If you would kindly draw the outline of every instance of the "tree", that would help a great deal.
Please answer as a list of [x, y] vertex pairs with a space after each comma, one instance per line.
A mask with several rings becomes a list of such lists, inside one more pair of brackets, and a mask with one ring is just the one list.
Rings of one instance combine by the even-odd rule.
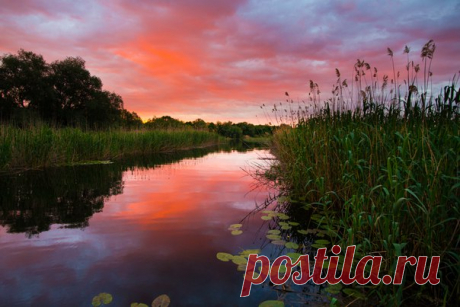
[[179, 129], [184, 128], [186, 127], [185, 123], [179, 120], [173, 118], [169, 116], [163, 116], [163, 117], [150, 119], [146, 122], [146, 126], [150, 128], [157, 129]]
[[52, 87], [49, 79], [50, 69], [43, 57], [32, 52], [28, 52], [21, 49], [17, 55], [8, 54], [1, 57], [0, 74], [0, 112], [2, 118], [8, 119], [19, 109], [24, 109], [37, 110], [42, 117], [52, 117]]
[[203, 130], [207, 128], [207, 123], [203, 120], [199, 118], [195, 120], [192, 123], [193, 128], [199, 130]]
[[138, 115], [138, 114], [134, 112], [130, 112], [124, 109], [121, 112], [121, 125], [126, 128], [132, 128], [137, 129], [142, 127], [143, 123], [141, 119]]
[[102, 82], [98, 77], [94, 76], [86, 69], [84, 60], [79, 57], [68, 57], [61, 61], [56, 61], [51, 64], [47, 64], [41, 55], [37, 55], [32, 52], [27, 52], [21, 49], [16, 56], [9, 54], [1, 57], [0, 74], [0, 120], [9, 120], [26, 109], [26, 115], [37, 113], [42, 120], [59, 125], [84, 125], [90, 127], [103, 127], [121, 123], [124, 108], [122, 98], [117, 94], [102, 90]]
[[102, 104], [106, 104], [107, 100], [102, 93], [102, 82], [98, 77], [92, 76], [89, 71], [85, 68], [85, 61], [78, 57], [69, 57], [62, 61], [56, 61], [51, 64], [51, 77], [54, 88], [58, 108], [60, 115], [60, 119], [63, 124], [75, 124], [82, 121], [83, 117], [91, 124], [95, 124], [95, 120], [101, 117], [101, 114], [94, 114], [94, 112], [100, 112], [104, 106], [96, 106], [98, 101]]

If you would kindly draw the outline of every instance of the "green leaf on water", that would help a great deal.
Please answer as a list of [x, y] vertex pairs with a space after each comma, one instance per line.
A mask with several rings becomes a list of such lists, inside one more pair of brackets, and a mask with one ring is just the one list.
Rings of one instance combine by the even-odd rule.
[[262, 251], [259, 249], [247, 249], [249, 250], [245, 250], [241, 252], [240, 251], [240, 255], [244, 257], [248, 257], [251, 254], [258, 254]]
[[262, 216], [261, 218], [262, 220], [266, 220], [267, 221], [272, 219], [272, 216]]
[[296, 249], [300, 246], [296, 243], [292, 242], [288, 242], [284, 245], [288, 248]]
[[292, 227], [288, 225], [285, 225], [280, 228], [283, 230], [288, 230], [292, 228]]
[[131, 303], [131, 305], [129, 306], [134, 307], [149, 307], [148, 305], [141, 303]]
[[165, 294], [163, 294], [154, 299], [151, 306], [154, 307], [168, 307], [170, 304], [170, 298]]
[[307, 230], [297, 230], [298, 233], [303, 234], [305, 235], [309, 233]]
[[331, 243], [327, 240], [317, 240], [316, 239], [315, 244], [326, 245], [330, 244]]
[[273, 300], [268, 300], [266, 301], [265, 301], [260, 304], [259, 303], [259, 307], [284, 307], [284, 303], [283, 301]]
[[281, 239], [281, 236], [277, 235], [267, 235], [266, 237], [271, 240], [277, 240]]
[[240, 271], [245, 272], [246, 270], [246, 264], [240, 264], [239, 266], [238, 264], [237, 270]]
[[301, 225], [297, 222], [289, 222], [287, 223], [293, 226], [296, 226]]
[[111, 303], [113, 299], [112, 295], [108, 293], [100, 293], [99, 296], [101, 299], [102, 303], [106, 305]]
[[217, 258], [217, 259], [222, 261], [227, 262], [233, 259], [234, 256], [228, 253], [220, 252], [219, 253], [218, 252], [216, 256]]
[[301, 255], [300, 253], [287, 253], [286, 255], [291, 258], [292, 263], [295, 263]]
[[275, 245], [279, 245], [284, 246], [285, 243], [287, 243], [283, 240], [274, 240], [276, 241], [271, 241], [271, 243]]
[[276, 235], [281, 233], [281, 231], [276, 229], [272, 229], [272, 230], [267, 231], [267, 234], [271, 234]]
[[247, 263], [247, 259], [245, 257], [241, 256], [233, 256], [232, 261], [234, 263], [238, 265], [245, 264]]
[[101, 305], [101, 298], [98, 296], [100, 295], [96, 296], [92, 299], [92, 305], [96, 307]]
[[283, 264], [279, 266], [278, 273], [286, 273], [287, 269], [286, 265], [284, 264]]
[[108, 160], [99, 161], [95, 160], [97, 161], [84, 161], [72, 163], [70, 165], [74, 166], [79, 165], [92, 165], [99, 164], [103, 165], [108, 164], [113, 164], [113, 162]]
[[286, 202], [289, 201], [289, 198], [285, 196], [280, 196], [282, 197], [278, 197], [277, 202], [280, 203]]
[[242, 227], [242, 224], [233, 224], [229, 226], [229, 230], [234, 230], [238, 229]]
[[282, 226], [288, 226], [290, 225], [286, 222], [279, 222], [279, 225]]
[[240, 230], [234, 230], [230, 232], [232, 233], [231, 234], [235, 236], [238, 235], [242, 234], [244, 232]]
[[281, 213], [277, 214], [278, 217], [283, 220], [286, 220], [290, 218], [288, 215]]

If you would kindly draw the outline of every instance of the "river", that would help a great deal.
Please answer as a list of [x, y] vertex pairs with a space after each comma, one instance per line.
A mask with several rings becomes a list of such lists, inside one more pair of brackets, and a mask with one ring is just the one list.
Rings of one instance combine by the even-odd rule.
[[[277, 298], [277, 293], [268, 287], [253, 287], [250, 297], [240, 298], [243, 275], [232, 262], [221, 262], [215, 257], [218, 252], [237, 253], [248, 248], [260, 248], [264, 246], [262, 230], [268, 226], [257, 214], [251, 215], [257, 204], [262, 204], [269, 194], [267, 188], [261, 187], [246, 171], [270, 155], [268, 151], [260, 149], [237, 150], [207, 149], [197, 149], [176, 154], [135, 157], [108, 164], [62, 167], [0, 175], [0, 306], [91, 306], [92, 297], [102, 292], [111, 293], [114, 301], [108, 306], [128, 306], [134, 302], [141, 302], [149, 305], [157, 295], [166, 294], [171, 298], [171, 306], [253, 306], [265, 300]], [[234, 236], [228, 229], [229, 225], [241, 222], [244, 217], [243, 234]]]

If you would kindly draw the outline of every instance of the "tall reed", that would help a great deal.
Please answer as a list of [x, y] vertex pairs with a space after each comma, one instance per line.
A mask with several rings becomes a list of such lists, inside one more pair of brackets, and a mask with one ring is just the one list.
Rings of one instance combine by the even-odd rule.
[[132, 131], [120, 130], [98, 131], [87, 131], [77, 128], [67, 128], [55, 129], [45, 125], [36, 125], [26, 128], [17, 128], [10, 125], [0, 125], [0, 170], [20, 168], [34, 168], [77, 163], [84, 161], [116, 159], [128, 154], [147, 154], [171, 151], [219, 143], [219, 138], [217, 134], [203, 131], [185, 130], [168, 131], [164, 130], [142, 130]]
[[[288, 107], [277, 106], [272, 110], [277, 116], [279, 123], [286, 124], [274, 134], [273, 151], [279, 161], [271, 167], [270, 174], [275, 173], [277, 181], [293, 198], [321, 212], [324, 217], [321, 221], [322, 226], [330, 231], [332, 243], [343, 246], [357, 245], [358, 255], [378, 254], [384, 257], [380, 275], [394, 273], [397, 256], [403, 255], [426, 256], [441, 256], [440, 274], [441, 286], [417, 286], [413, 280], [414, 269], [408, 266], [406, 272], [407, 278], [403, 287], [380, 285], [373, 293], [378, 296], [382, 305], [399, 305], [411, 299], [430, 304], [447, 305], [460, 301], [460, 90], [457, 86], [455, 77], [450, 85], [444, 87], [440, 95], [433, 95], [429, 88], [431, 71], [425, 73], [422, 85], [417, 84], [418, 65], [408, 61], [406, 91], [401, 97], [400, 84], [384, 75], [380, 84], [377, 80], [377, 70], [359, 59], [355, 67], [354, 94], [349, 89], [347, 80], [341, 80], [340, 71], [336, 71], [338, 79], [333, 89], [333, 97], [321, 105], [317, 98], [318, 85], [311, 82], [311, 103], [294, 107], [294, 102], [288, 98]], [[431, 40], [422, 49], [422, 61], [429, 70], [434, 51], [434, 44]], [[364, 78], [368, 70], [372, 77], [366, 85]], [[388, 83], [394, 84], [388, 94], [387, 87]], [[410, 52], [407, 46], [404, 53]], [[347, 91], [350, 99], [346, 98]]]

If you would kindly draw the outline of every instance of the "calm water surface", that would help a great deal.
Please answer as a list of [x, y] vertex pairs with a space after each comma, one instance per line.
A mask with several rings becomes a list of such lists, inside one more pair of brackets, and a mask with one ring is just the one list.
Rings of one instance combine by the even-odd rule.
[[199, 149], [177, 155], [169, 155], [146, 158], [135, 158], [112, 164], [59, 168], [0, 176], [0, 306], [91, 306], [92, 297], [101, 292], [111, 293], [115, 300], [108, 306], [128, 306], [133, 302], [149, 303], [160, 294], [169, 294], [173, 306], [253, 306], [267, 299], [276, 299], [277, 294], [266, 287], [254, 287], [249, 298], [239, 298], [244, 273], [236, 271], [236, 265], [216, 260], [216, 252], [236, 253], [248, 248], [258, 248], [262, 245], [259, 234], [264, 222], [256, 215], [243, 225], [244, 235], [232, 236], [228, 230], [229, 225], [240, 221], [267, 197], [267, 191], [260, 189], [251, 192], [256, 182], [242, 170], [260, 158], [270, 156], [265, 150], [214, 152], [208, 149]]

